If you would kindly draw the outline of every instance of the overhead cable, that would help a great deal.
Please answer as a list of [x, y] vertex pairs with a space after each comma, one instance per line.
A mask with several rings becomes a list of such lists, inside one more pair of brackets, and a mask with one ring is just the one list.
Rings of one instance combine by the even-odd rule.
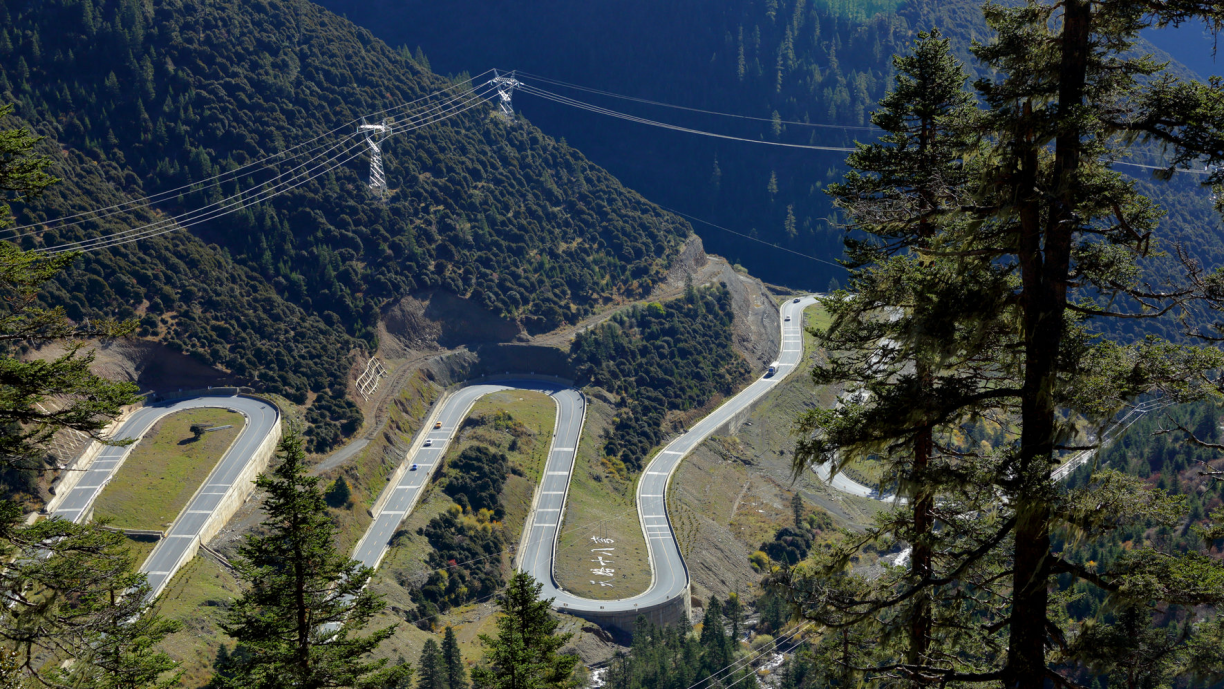
[[561, 104], [641, 124], [659, 127], [675, 131], [721, 139], [739, 141], [756, 144], [798, 149], [838, 152], [854, 152], [856, 148], [786, 143], [732, 136], [668, 124], [645, 118], [630, 115], [550, 92], [528, 84], [521, 84], [517, 90]]
[[878, 127], [866, 126], [845, 125], [788, 120], [780, 120], [714, 111], [704, 109], [682, 106], [635, 97], [623, 95], [573, 84], [516, 70], [515, 74], [521, 79], [525, 78], [567, 88], [623, 100], [680, 110], [731, 118], [789, 125], [846, 130], [873, 131], [877, 132], [881, 131]]
[[[301, 155], [308, 155], [328, 145], [320, 144], [306, 151], [300, 150], [325, 138], [354, 127], [363, 120], [358, 117], [335, 128], [283, 151], [274, 153], [241, 166], [198, 181], [136, 199], [106, 207], [77, 213], [52, 220], [11, 227], [0, 231], [0, 237], [18, 234], [23, 230], [39, 227], [50, 229], [74, 226], [90, 220], [95, 220], [157, 204], [183, 193], [207, 189], [222, 183], [254, 174], [264, 168], [289, 161]], [[469, 84], [474, 80], [492, 71], [492, 69], [416, 99], [366, 115], [371, 118], [393, 114], [416, 104], [436, 97], [440, 94]]]
[[[227, 198], [181, 214], [109, 235], [47, 247], [41, 252], [53, 254], [69, 251], [90, 251], [151, 237], [187, 228], [245, 208], [290, 190], [337, 168], [364, 154], [365, 144], [362, 139], [336, 154], [332, 151], [357, 138], [356, 134], [344, 138], [322, 153], [275, 177], [251, 189], [244, 190]], [[485, 103], [487, 83], [472, 91], [437, 104], [429, 110], [415, 115], [400, 125], [398, 132], [411, 131], [448, 119]], [[327, 159], [316, 165], [316, 161], [329, 155]]]
[[43, 251], [50, 253], [61, 253], [65, 251], [91, 250], [128, 242], [186, 228], [244, 208], [299, 186], [360, 156], [364, 150], [364, 141], [357, 142], [345, 150], [333, 155], [322, 163], [309, 168], [315, 161], [355, 138], [355, 133], [335, 144], [322, 154], [251, 189], [245, 190], [224, 199], [184, 213], [109, 235], [53, 246]]
[[[720, 675], [732, 673], [743, 668], [767, 653], [774, 651], [777, 647], [790, 640], [811, 626], [810, 622], [797, 626], [775, 638], [760, 649], [756, 653], [750, 654], [739, 659], [690, 685], [686, 689], [709, 689], [711, 685], [705, 683], [723, 679]], [[734, 686], [741, 679], [727, 686]]]
[[[260, 186], [265, 186], [276, 179], [287, 178], [252, 195], [253, 190], [247, 190], [200, 208], [142, 226], [110, 235], [51, 247], [45, 251], [49, 253], [62, 253], [66, 251], [92, 250], [109, 247], [184, 229], [238, 211], [295, 188], [332, 171], [363, 155], [365, 150], [365, 142], [361, 141], [312, 168], [301, 170], [314, 161], [308, 161]], [[481, 98], [474, 98], [464, 103], [464, 107], [405, 129], [409, 131], [448, 118], [484, 102]]]
[[1134, 167], [1153, 170], [1170, 170], [1192, 174], [1197, 174], [1202, 175], [1207, 174], [1211, 174], [1212, 171], [1208, 169], [1200, 170], [1185, 168], [1171, 168], [1168, 166], [1161, 166], [1119, 161], [1111, 161], [1110, 165], [1118, 165]]
[[766, 246], [793, 254], [817, 262], [844, 269], [845, 267], [838, 263], [796, 251], [792, 249], [751, 236], [716, 224], [680, 211], [659, 205], [661, 209], [683, 217], [691, 221], [697, 222], [746, 239], [757, 242]]

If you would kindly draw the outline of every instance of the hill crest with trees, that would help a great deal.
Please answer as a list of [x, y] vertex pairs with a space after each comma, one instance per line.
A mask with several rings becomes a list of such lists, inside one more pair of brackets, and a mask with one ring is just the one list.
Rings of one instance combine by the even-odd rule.
[[[516, 321], [529, 332], [544, 332], [575, 321], [597, 306], [646, 295], [667, 270], [690, 231], [687, 223], [656, 208], [566, 145], [523, 123], [511, 125], [482, 107], [385, 142], [383, 162], [391, 192], [384, 206], [365, 188], [368, 160], [364, 157], [266, 202], [181, 231], [87, 254], [48, 291], [46, 303], [65, 306], [72, 319], [136, 318], [141, 334], [297, 403], [315, 401], [313, 451], [324, 451], [360, 422], [360, 413], [344, 397], [352, 353], [374, 350], [381, 313], [407, 296], [433, 290], [450, 291], [478, 309]], [[36, 224], [192, 184], [310, 139], [362, 116], [459, 84], [438, 77], [360, 28], [312, 4], [168, 2], [152, 6], [132, 0], [49, 0], [32, 4], [0, 3], [0, 98], [16, 102], [15, 119], [47, 138], [42, 149], [54, 159], [50, 171], [65, 181], [36, 203], [14, 207], [17, 225]], [[176, 196], [155, 208], [62, 229], [22, 232], [19, 242], [28, 249], [110, 233], [218, 200], [241, 189], [225, 184]]]

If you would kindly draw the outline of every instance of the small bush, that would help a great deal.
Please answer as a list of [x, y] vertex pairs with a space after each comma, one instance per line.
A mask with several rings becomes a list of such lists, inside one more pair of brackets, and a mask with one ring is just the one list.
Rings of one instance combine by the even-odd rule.
[[351, 503], [351, 488], [345, 479], [341, 476], [336, 479], [330, 486], [325, 495], [325, 500], [328, 506], [338, 509], [348, 507]]
[[752, 553], [749, 557], [749, 561], [754, 570], [758, 572], [768, 572], [770, 560], [768, 556], [765, 552], [759, 550]]

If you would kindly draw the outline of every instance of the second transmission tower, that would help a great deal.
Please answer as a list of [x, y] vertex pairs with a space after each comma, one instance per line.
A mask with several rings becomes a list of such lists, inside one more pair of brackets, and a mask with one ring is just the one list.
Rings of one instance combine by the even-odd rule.
[[515, 121], [512, 100], [512, 96], [515, 89], [522, 84], [514, 77], [515, 72], [512, 71], [509, 76], [501, 76], [494, 69], [494, 78], [491, 83], [496, 86], [499, 98], [499, 109], [500, 113], [507, 121], [512, 123]]
[[365, 133], [365, 139], [370, 148], [370, 162], [369, 187], [372, 193], [381, 201], [386, 201], [387, 187], [382, 164], [381, 145], [392, 133], [391, 121], [387, 119], [383, 120], [382, 124], [367, 124], [363, 122], [359, 127], [359, 132]]

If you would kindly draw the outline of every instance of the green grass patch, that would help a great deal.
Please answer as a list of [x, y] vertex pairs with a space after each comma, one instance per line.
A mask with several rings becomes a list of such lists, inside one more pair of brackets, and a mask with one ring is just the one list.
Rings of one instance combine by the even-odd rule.
[[[634, 482], [616, 479], [616, 473], [606, 466], [601, 455], [603, 432], [613, 425], [614, 408], [596, 397], [588, 396], [587, 416], [568, 493], [562, 529], [556, 553], [554, 576], [563, 588], [580, 596], [603, 600], [624, 598], [644, 591], [650, 585], [651, 573], [645, 539], [637, 513]], [[598, 556], [603, 557], [607, 567], [615, 570], [612, 577], [595, 576], [591, 569], [602, 569]], [[595, 536], [612, 539], [613, 543], [599, 544], [591, 540]], [[616, 550], [595, 552], [592, 548], [612, 548]], [[600, 585], [601, 581], [612, 585]]]
[[147, 536], [127, 535], [127, 545], [137, 567], [139, 567], [146, 560], [158, 543], [158, 537]]
[[[803, 315], [805, 328], [814, 328], [826, 329], [832, 322], [832, 318], [825, 308], [819, 304], [813, 304], [804, 309]], [[817, 344], [815, 338], [809, 333], [804, 332], [808, 339], [805, 342], [805, 356], [817, 350]]]
[[505, 510], [503, 525], [508, 543], [516, 544], [524, 526], [534, 492], [544, 469], [556, 417], [556, 404], [549, 396], [536, 392], [514, 390], [488, 394], [475, 403], [457, 440], [448, 447], [444, 461], [447, 465], [469, 445], [482, 445], [507, 455], [512, 472], [507, 478], [501, 494], [501, 502]]
[[[172, 523], [235, 439], [245, 424], [245, 416], [221, 409], [193, 409], [174, 413], [160, 420], [132, 450], [120, 469], [95, 502], [94, 520], [108, 519], [114, 527], [134, 529], [163, 530]], [[233, 428], [204, 433], [198, 440], [190, 429], [193, 424], [206, 424], [211, 427], [229, 425]]]
[[186, 687], [203, 687], [210, 680], [218, 653], [223, 644], [231, 651], [235, 643], [217, 626], [231, 602], [240, 594], [241, 586], [234, 574], [210, 557], [200, 554], [185, 565], [173, 578], [159, 599], [157, 605], [162, 615], [183, 624], [182, 629], [166, 638], [159, 646], [186, 671], [180, 686]]

